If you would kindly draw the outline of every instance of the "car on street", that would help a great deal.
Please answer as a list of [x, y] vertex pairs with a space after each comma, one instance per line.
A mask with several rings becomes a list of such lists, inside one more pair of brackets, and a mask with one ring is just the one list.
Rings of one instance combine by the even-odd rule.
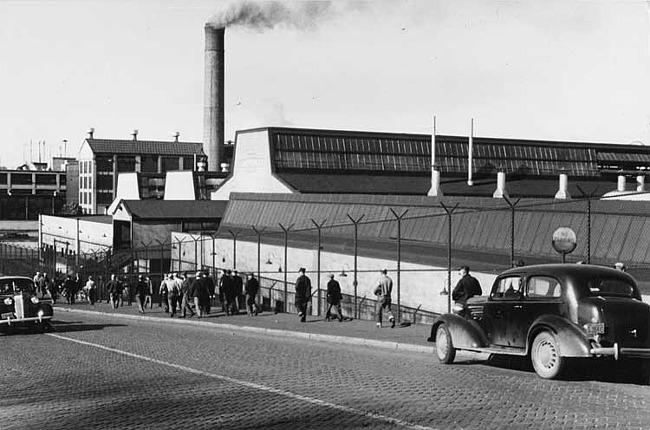
[[626, 366], [638, 366], [639, 377], [647, 384], [650, 359], [650, 305], [643, 302], [636, 281], [627, 273], [607, 267], [581, 264], [546, 264], [512, 268], [499, 275], [495, 280], [487, 296], [471, 297], [464, 306], [456, 303], [453, 313], [442, 315], [433, 324], [429, 341], [435, 343], [435, 352], [441, 363], [452, 364], [457, 350], [529, 357], [535, 371], [541, 378], [554, 379], [560, 377], [569, 359], [625, 360]]
[[33, 280], [28, 277], [18, 276], [0, 276], [0, 331], [6, 331], [9, 329], [19, 327], [25, 327], [34, 332], [44, 331], [50, 327], [50, 322], [53, 316], [53, 307], [48, 303], [42, 302], [37, 297], [36, 287]]

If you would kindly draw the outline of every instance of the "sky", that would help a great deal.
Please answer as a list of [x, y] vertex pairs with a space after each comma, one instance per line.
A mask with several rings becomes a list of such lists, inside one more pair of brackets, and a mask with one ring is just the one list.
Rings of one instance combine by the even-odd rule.
[[434, 115], [438, 134], [468, 135], [474, 118], [474, 136], [650, 145], [650, 2], [641, 0], [417, 0], [262, 2], [245, 2], [194, 0], [0, 0], [0, 165], [13, 168], [25, 161], [49, 161], [52, 155], [75, 156], [90, 127], [95, 128], [95, 138], [128, 139], [136, 128], [140, 140], [169, 140], [179, 131], [181, 141], [202, 142], [203, 134], [204, 24], [226, 24], [226, 77], [225, 90], [226, 140], [233, 140], [237, 130], [269, 126], [430, 134]]

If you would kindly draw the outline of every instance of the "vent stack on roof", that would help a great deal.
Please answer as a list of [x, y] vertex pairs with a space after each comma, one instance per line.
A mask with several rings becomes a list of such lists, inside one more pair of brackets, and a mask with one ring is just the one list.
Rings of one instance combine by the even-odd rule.
[[645, 192], [645, 176], [643, 175], [638, 175], [636, 178], [637, 188], [637, 192]]
[[500, 170], [497, 174], [497, 188], [493, 194], [493, 198], [501, 198], [508, 197], [508, 195], [506, 189], [506, 177], [505, 172], [501, 171]]
[[132, 140], [137, 141], [138, 130], [136, 129], [135, 128], [131, 134], [132, 136]]
[[563, 173], [559, 175], [559, 187], [558, 191], [555, 196], [556, 199], [570, 199], [571, 197], [568, 191], [568, 175]]

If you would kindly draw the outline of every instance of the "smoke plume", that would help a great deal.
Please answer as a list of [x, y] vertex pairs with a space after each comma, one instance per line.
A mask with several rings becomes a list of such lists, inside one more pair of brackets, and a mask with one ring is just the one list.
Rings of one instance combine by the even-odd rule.
[[354, 6], [347, 2], [317, 1], [252, 1], [245, 0], [234, 2], [213, 17], [208, 24], [216, 28], [222, 28], [230, 26], [240, 26], [260, 31], [269, 30], [278, 27], [282, 27], [305, 30], [315, 29], [320, 22], [333, 18], [345, 9], [357, 8], [358, 4]]

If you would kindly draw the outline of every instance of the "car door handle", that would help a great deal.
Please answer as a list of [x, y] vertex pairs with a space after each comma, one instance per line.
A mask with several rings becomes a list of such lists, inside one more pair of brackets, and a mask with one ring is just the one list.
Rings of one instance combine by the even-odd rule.
[[523, 309], [523, 305], [514, 305], [513, 308], [516, 309]]

